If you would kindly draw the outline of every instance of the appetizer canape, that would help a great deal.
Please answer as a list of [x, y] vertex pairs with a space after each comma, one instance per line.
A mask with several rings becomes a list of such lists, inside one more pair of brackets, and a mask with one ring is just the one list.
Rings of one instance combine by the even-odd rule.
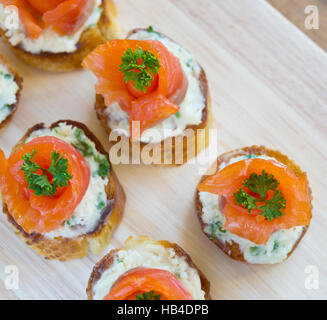
[[14, 148], [8, 160], [0, 148], [0, 187], [3, 203], [3, 211], [21, 239], [38, 253], [49, 259], [65, 260], [84, 257], [89, 251], [99, 254], [109, 242], [112, 234], [120, 222], [123, 213], [125, 202], [125, 194], [111, 167], [108, 155], [101, 144], [85, 125], [73, 121], [63, 120], [52, 124], [48, 129], [42, 124], [36, 125], [30, 129]]
[[100, 44], [117, 37], [119, 30], [116, 20], [117, 16], [117, 10], [112, 0], [7, 0], [0, 0], [0, 33], [17, 56], [27, 63], [37, 68], [48, 71], [57, 72], [68, 71], [79, 68], [84, 57]]
[[0, 56], [0, 131], [8, 123], [14, 114], [17, 109], [18, 104], [23, 81], [21, 77], [10, 67], [4, 57]]
[[89, 280], [87, 290], [87, 295], [89, 300], [188, 300], [195, 299], [200, 300], [209, 299], [210, 283], [192, 261], [189, 255], [180, 247], [176, 244], [171, 243], [167, 241], [153, 241], [147, 237], [144, 236], [136, 238], [129, 237], [126, 242], [123, 248], [110, 251], [106, 256], [95, 265]]
[[272, 264], [282, 262], [290, 256], [308, 229], [312, 215], [311, 196], [311, 190], [308, 183], [307, 176], [295, 163], [286, 156], [277, 151], [271, 150], [261, 146], [253, 146], [228, 152], [218, 157], [216, 174], [204, 177], [198, 186], [197, 197], [197, 213], [204, 233], [222, 250], [231, 258], [252, 264]]
[[[123, 40], [112, 40], [106, 44], [101, 45], [85, 58], [83, 62], [83, 67], [93, 72], [98, 80], [96, 87], [96, 101], [95, 108], [99, 119], [108, 133], [114, 132], [118, 135], [140, 144], [141, 150], [158, 150], [158, 159], [153, 156], [155, 164], [162, 164], [166, 158], [165, 164], [182, 164], [194, 156], [208, 145], [208, 134], [210, 103], [207, 79], [205, 72], [192, 54], [169, 38], [149, 27], [148, 29], [136, 29], [130, 32], [127, 38]], [[203, 143], [197, 143], [201, 137]]]

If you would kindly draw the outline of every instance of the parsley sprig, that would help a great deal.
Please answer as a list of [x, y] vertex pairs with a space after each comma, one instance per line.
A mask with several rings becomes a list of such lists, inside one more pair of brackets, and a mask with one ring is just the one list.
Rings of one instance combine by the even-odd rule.
[[161, 300], [161, 295], [159, 294], [157, 294], [153, 291], [148, 291], [150, 292], [141, 293], [136, 295], [136, 300]]
[[[276, 218], [279, 218], [283, 215], [285, 215], [284, 210], [286, 206], [286, 200], [280, 190], [277, 190], [279, 183], [272, 174], [269, 174], [263, 170], [261, 175], [257, 175], [256, 173], [252, 173], [249, 178], [243, 181], [243, 185], [247, 188], [252, 192], [257, 194], [259, 198], [253, 196], [249, 194], [241, 187], [238, 192], [234, 193], [234, 196], [237, 203], [247, 209], [250, 214], [252, 209], [258, 210], [258, 202], [265, 203], [259, 207], [262, 211], [260, 214], [270, 221]], [[269, 190], [271, 190], [274, 192], [272, 198], [268, 200], [266, 197]]]
[[[34, 191], [36, 195], [41, 196], [47, 196], [51, 197], [55, 195], [57, 191], [57, 188], [67, 186], [69, 181], [72, 177], [72, 175], [68, 173], [68, 160], [61, 156], [58, 152], [54, 151], [51, 154], [51, 158], [52, 162], [49, 168], [45, 169], [39, 166], [34, 160], [37, 150], [34, 149], [32, 154], [28, 153], [23, 156], [21, 160], [24, 160], [21, 170], [24, 171], [24, 176], [28, 184], [28, 188]], [[49, 181], [48, 174], [51, 174], [52, 178], [52, 181]], [[35, 172], [41, 170], [40, 174]]]
[[149, 87], [155, 75], [159, 72], [160, 64], [159, 60], [155, 56], [152, 52], [146, 51], [139, 47], [139, 48], [134, 50], [134, 51], [130, 48], [125, 51], [121, 59], [122, 63], [119, 67], [119, 70], [123, 72], [125, 82], [133, 81], [135, 89], [146, 92], [146, 87]]

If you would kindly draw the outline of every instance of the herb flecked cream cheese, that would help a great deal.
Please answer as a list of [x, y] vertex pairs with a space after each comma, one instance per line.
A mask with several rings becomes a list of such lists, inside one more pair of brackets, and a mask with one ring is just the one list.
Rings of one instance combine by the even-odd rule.
[[14, 81], [14, 77], [7, 68], [6, 66], [0, 64], [0, 123], [3, 121], [10, 115], [11, 111], [11, 106], [15, 104], [17, 101], [16, 95], [19, 88], [15, 80]]

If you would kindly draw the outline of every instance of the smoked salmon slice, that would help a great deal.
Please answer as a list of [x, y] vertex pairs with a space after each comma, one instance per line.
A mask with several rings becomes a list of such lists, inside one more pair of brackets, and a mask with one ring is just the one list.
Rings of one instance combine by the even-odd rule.
[[70, 35], [76, 32], [85, 22], [89, 16], [93, 9], [95, 4], [94, 0], [70, 0], [61, 2], [58, 6], [51, 10], [44, 13], [43, 18], [46, 27], [52, 26], [55, 31], [62, 35]]
[[[275, 231], [282, 229], [288, 229], [297, 226], [307, 226], [310, 222], [311, 216], [307, 177], [305, 173], [299, 177], [288, 167], [274, 160], [257, 158], [253, 159], [248, 159], [236, 162], [226, 167], [219, 171], [214, 175], [209, 177], [198, 186], [198, 190], [220, 195], [224, 201], [221, 201], [222, 212], [226, 220], [223, 228], [241, 237], [245, 238], [258, 244], [266, 244], [271, 234]], [[262, 209], [249, 211], [236, 202], [234, 195], [240, 188], [246, 189], [243, 185], [243, 181], [249, 178], [252, 173], [260, 175], [263, 170], [269, 174], [272, 174], [279, 183], [277, 190], [281, 191], [283, 196], [287, 200], [283, 216], [270, 220], [261, 215]], [[267, 199], [271, 197], [271, 193], [267, 192]]]
[[[69, 144], [55, 137], [45, 136], [46, 137], [35, 138], [23, 146], [16, 152], [6, 159], [2, 150], [0, 150], [0, 161], [1, 165], [0, 174], [0, 189], [3, 199], [7, 206], [9, 213], [20, 226], [28, 233], [43, 233], [51, 231], [59, 227], [65, 221], [71, 217], [75, 209], [84, 196], [88, 187], [90, 178], [90, 170], [87, 163], [79, 152]], [[34, 160], [41, 168], [46, 169], [50, 167], [52, 161], [51, 154], [55, 151], [68, 160], [68, 171], [72, 178], [70, 179], [67, 187], [60, 188], [53, 197], [36, 195], [33, 190], [28, 189], [28, 185], [21, 168], [23, 164], [22, 157], [27, 154], [31, 154], [36, 150]]]
[[[172, 54], [160, 41], [146, 40], [145, 41], [124, 39], [126, 40], [113, 40], [103, 45], [101, 45], [85, 58], [82, 64], [84, 68], [92, 71], [98, 79], [96, 86], [96, 92], [104, 97], [106, 107], [118, 102], [122, 108], [130, 117], [130, 122], [135, 121], [140, 121], [141, 132], [179, 111], [179, 107], [173, 97], [179, 96], [180, 101], [180, 94], [175, 95], [182, 89], [184, 97], [187, 89], [187, 85], [185, 85], [185, 77], [179, 59]], [[152, 87], [152, 92], [147, 91], [144, 95], [139, 96], [135, 96], [135, 90], [128, 90], [130, 84], [125, 82], [124, 76], [119, 67], [122, 62], [122, 58], [125, 52], [129, 49], [133, 51], [140, 49], [150, 52], [159, 60], [160, 66], [157, 76], [158, 79], [156, 88]], [[130, 136], [133, 137], [133, 131]]]
[[41, 19], [37, 12], [34, 9], [29, 3], [27, 0], [0, 0], [0, 2], [4, 7], [11, 6], [15, 6], [18, 10], [19, 17], [25, 28], [27, 33], [28, 37], [34, 39], [38, 38], [42, 33], [42, 24]]
[[29, 4], [41, 15], [48, 11], [55, 9], [58, 5], [67, 0], [45, 0], [47, 1], [41, 0], [28, 0]]
[[52, 0], [48, 1], [40, 0], [0, 0], [0, 3], [6, 6], [12, 5], [18, 7], [19, 16], [26, 30], [28, 37], [34, 39], [39, 38], [45, 28], [52, 27], [55, 31], [61, 35], [70, 35], [77, 31], [87, 19], [94, 8], [95, 2], [94, 0]]
[[104, 298], [104, 300], [136, 300], [136, 296], [142, 294], [149, 292], [153, 292], [161, 300], [193, 300], [193, 298], [174, 275], [166, 270], [146, 268], [135, 268], [130, 270], [121, 276], [115, 283], [108, 294]]

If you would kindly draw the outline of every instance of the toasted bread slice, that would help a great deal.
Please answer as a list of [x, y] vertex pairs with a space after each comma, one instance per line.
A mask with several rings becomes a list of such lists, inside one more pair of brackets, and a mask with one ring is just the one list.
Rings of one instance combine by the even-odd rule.
[[[201, 71], [198, 79], [201, 93], [205, 98], [205, 106], [202, 111], [202, 116], [201, 123], [197, 125], [188, 125], [185, 129], [183, 135], [175, 136], [171, 138], [167, 138], [159, 143], [151, 144], [140, 142], [140, 153], [142, 155], [145, 148], [149, 149], [149, 147], [154, 150], [161, 150], [157, 157], [154, 151], [150, 158], [142, 158], [141, 162], [148, 164], [182, 165], [196, 156], [209, 145], [209, 130], [212, 122], [211, 111], [211, 102], [207, 78], [205, 72], [201, 66]], [[96, 98], [95, 107], [98, 119], [111, 137], [112, 130], [108, 124], [110, 117], [106, 112], [107, 107], [102, 96], [97, 93]], [[139, 156], [132, 153], [133, 149], [130, 142], [129, 155], [129, 161], [133, 163], [139, 163]], [[115, 142], [118, 139], [125, 139], [129, 140], [129, 138], [114, 133], [112, 137]], [[146, 29], [134, 29], [129, 33], [127, 38], [140, 31], [146, 31]]]
[[[204, 292], [204, 299], [210, 299], [210, 283], [204, 275], [193, 262], [190, 256], [178, 245], [167, 241], [152, 241], [149, 237], [143, 236], [136, 238], [130, 237], [127, 239], [124, 248], [112, 250], [97, 263], [94, 267], [88, 282], [88, 286], [86, 290], [87, 296], [89, 300], [95, 300], [95, 292], [94, 292], [97, 282], [101, 280], [103, 273], [111, 269], [117, 261], [120, 252], [127, 249], [130, 255], [135, 250], [140, 250], [142, 247], [142, 251], [147, 250], [147, 245], [150, 251], [159, 256], [163, 252], [156, 251], [155, 246], [162, 248], [167, 254], [167, 256], [180, 258], [187, 263], [187, 268], [194, 269], [194, 274], [199, 277], [201, 290]], [[116, 274], [113, 280], [116, 281], [122, 274]], [[148, 259], [145, 266], [150, 267]], [[141, 267], [145, 265], [140, 264], [134, 267]], [[109, 291], [111, 286], [109, 284], [108, 292], [105, 293], [106, 295]], [[160, 269], [160, 266], [152, 266]], [[124, 263], [122, 260], [117, 263]], [[163, 266], [166, 270], [167, 265]], [[170, 253], [167, 252], [171, 249]]]
[[19, 46], [12, 46], [7, 37], [5, 30], [0, 29], [0, 33], [16, 55], [26, 63], [34, 67], [45, 71], [56, 72], [66, 72], [81, 68], [81, 62], [94, 48], [101, 44], [118, 36], [120, 31], [117, 20], [117, 10], [113, 1], [114, 0], [102, 0], [102, 5], [103, 13], [97, 25], [84, 31], [77, 45], [77, 51], [70, 53], [57, 53], [43, 52], [39, 54], [35, 54], [25, 51]]
[[21, 91], [23, 87], [23, 80], [18, 74], [8, 63], [7, 59], [2, 56], [0, 56], [0, 64], [5, 66], [13, 77], [14, 81], [18, 84], [18, 89], [16, 93], [16, 103], [10, 105], [10, 114], [4, 119], [0, 122], [0, 133], [9, 122], [12, 118], [16, 111], [18, 107]]
[[[241, 149], [237, 149], [220, 155], [217, 159], [216, 167], [218, 172], [223, 165], [228, 163], [234, 158], [241, 156], [255, 155], [260, 156], [265, 156], [273, 158], [277, 161], [289, 167], [297, 176], [301, 176], [303, 172], [297, 164], [286, 156], [278, 151], [269, 149], [263, 146], [253, 146], [249, 147], [245, 147]], [[207, 237], [212, 241], [227, 255], [233, 259], [244, 262], [249, 263], [244, 257], [244, 253], [239, 244], [233, 240], [229, 241], [224, 241], [217, 237], [212, 238], [204, 229], [209, 226], [204, 222], [202, 218], [203, 212], [203, 204], [200, 199], [199, 192], [197, 189], [196, 196], [196, 209], [197, 215], [201, 225], [202, 230]], [[305, 226], [297, 240], [294, 244], [292, 248], [288, 253], [286, 258], [279, 262], [286, 260], [294, 251], [308, 229], [308, 226]], [[312, 194], [309, 184], [308, 186], [309, 193], [310, 199], [310, 203], [311, 213], [312, 215]], [[200, 182], [204, 181], [209, 175], [204, 175]]]
[[[26, 233], [16, 222], [9, 213], [5, 202], [3, 205], [3, 211], [6, 215], [8, 220], [13, 226], [19, 237], [28, 245], [39, 254], [48, 259], [57, 259], [63, 261], [73, 259], [81, 258], [87, 254], [89, 250], [99, 255], [109, 242], [113, 233], [120, 223], [123, 213], [126, 199], [124, 191], [117, 178], [111, 166], [110, 167], [110, 175], [108, 183], [106, 187], [107, 204], [101, 213], [101, 217], [96, 228], [92, 231], [85, 234], [81, 234], [73, 238], [61, 237], [49, 238], [42, 234], [33, 233], [31, 234]], [[50, 130], [58, 127], [60, 123], [65, 123], [82, 130], [88, 139], [94, 142], [96, 150], [100, 153], [107, 156], [109, 162], [109, 156], [98, 139], [94, 135], [84, 124], [78, 122], [67, 120], [61, 120], [51, 125]], [[12, 150], [12, 154], [21, 147], [29, 136], [35, 131], [45, 128], [44, 124], [40, 123], [29, 129], [23, 137]]]

